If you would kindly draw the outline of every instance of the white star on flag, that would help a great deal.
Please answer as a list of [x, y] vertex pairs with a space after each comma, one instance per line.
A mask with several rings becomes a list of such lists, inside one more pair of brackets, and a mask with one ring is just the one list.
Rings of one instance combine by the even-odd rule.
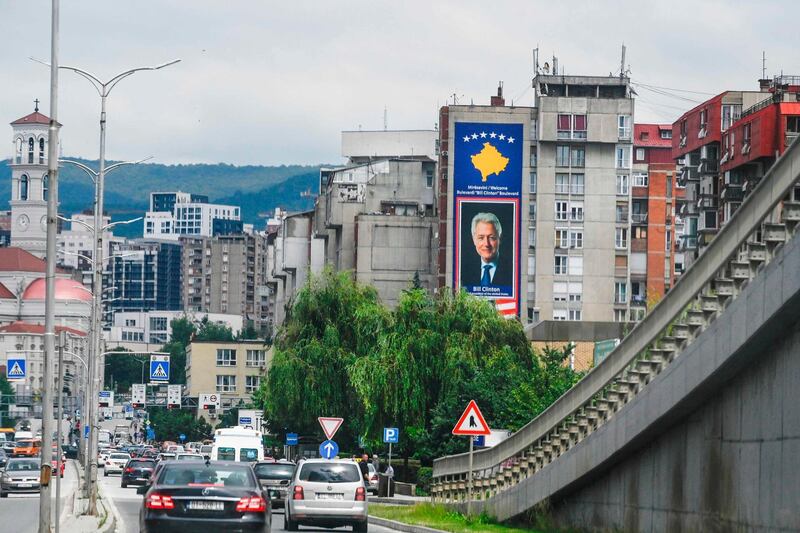
[[470, 137], [469, 136], [465, 136], [463, 139], [464, 142], [468, 142], [470, 139]]
[[481, 138], [486, 138], [487, 136], [486, 132], [481, 132], [480, 135]]
[[500, 134], [499, 137], [500, 140], [504, 140], [505, 139], [505, 135], [504, 134]]
[[515, 139], [512, 137], [508, 137], [508, 140], [507, 138], [508, 143], [513, 143]]
[[492, 138], [494, 138], [498, 135], [494, 132], [491, 132], [489, 136]]
[[474, 133], [471, 136], [472, 139], [477, 139], [478, 137], [478, 135]]

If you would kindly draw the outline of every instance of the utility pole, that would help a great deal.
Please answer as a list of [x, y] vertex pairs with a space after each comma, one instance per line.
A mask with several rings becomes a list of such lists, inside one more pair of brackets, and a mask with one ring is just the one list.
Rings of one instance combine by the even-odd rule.
[[66, 342], [66, 334], [63, 330], [59, 336], [58, 358], [59, 364], [59, 371], [57, 388], [58, 398], [57, 423], [56, 436], [57, 440], [56, 453], [56, 493], [55, 514], [56, 518], [55, 525], [55, 533], [59, 533], [60, 529], [59, 525], [61, 490], [61, 477], [60, 473], [62, 465], [62, 437], [63, 403], [64, 369], [64, 349]]
[[51, 474], [53, 403], [52, 395], [55, 352], [55, 279], [58, 191], [58, 68], [59, 10], [59, 0], [52, 0], [51, 31], [50, 98], [48, 142], [48, 171], [49, 193], [47, 201], [46, 279], [45, 320], [44, 343], [45, 347], [43, 386], [41, 469], [41, 479], [38, 533], [51, 533]]

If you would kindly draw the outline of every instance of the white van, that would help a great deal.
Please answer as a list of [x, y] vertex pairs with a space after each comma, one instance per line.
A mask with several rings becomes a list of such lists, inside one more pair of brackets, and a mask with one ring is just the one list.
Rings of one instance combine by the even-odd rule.
[[262, 432], [257, 430], [249, 429], [239, 426], [235, 426], [237, 427], [217, 429], [214, 436], [214, 442], [211, 453], [210, 460], [220, 460], [250, 462], [260, 461], [264, 459], [262, 437]]

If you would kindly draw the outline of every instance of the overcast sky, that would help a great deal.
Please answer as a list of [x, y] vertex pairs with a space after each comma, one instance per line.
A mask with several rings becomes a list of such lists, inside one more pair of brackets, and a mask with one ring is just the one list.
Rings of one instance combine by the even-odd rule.
[[[531, 105], [532, 49], [539, 45], [542, 60], [555, 54], [568, 74], [606, 75], [619, 70], [621, 44], [625, 41], [632, 80], [649, 85], [699, 92], [674, 94], [699, 101], [727, 89], [757, 89], [763, 49], [767, 54], [767, 74], [800, 74], [797, 24], [800, 2], [786, 1], [550, 1], [528, 0], [380, 1], [134, 0], [61, 0], [61, 64], [80, 67], [106, 79], [129, 68], [181, 58], [182, 63], [160, 71], [138, 73], [115, 88], [108, 100], [108, 157], [115, 159], [135, 159], [151, 155], [163, 163], [216, 162], [243, 164], [339, 163], [341, 129], [383, 129], [384, 107], [388, 109], [389, 129], [434, 128], [438, 109], [454, 92], [462, 103], [485, 104], [503, 79], [506, 98], [520, 105]], [[50, 58], [50, 0], [0, 0], [0, 112], [7, 123], [32, 111], [34, 97], [43, 101], [42, 112], [49, 111], [49, 70], [27, 57]], [[85, 79], [61, 71], [59, 120], [64, 124], [61, 139], [65, 155], [97, 157], [99, 98]], [[670, 122], [695, 103], [678, 97], [655, 94], [639, 86], [635, 120], [639, 122]], [[3, 158], [11, 154], [11, 129], [7, 129], [8, 143]]]

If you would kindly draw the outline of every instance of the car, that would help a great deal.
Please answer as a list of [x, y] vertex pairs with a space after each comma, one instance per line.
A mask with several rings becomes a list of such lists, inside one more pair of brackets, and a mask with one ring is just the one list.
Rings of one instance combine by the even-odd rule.
[[106, 463], [108, 462], [109, 456], [112, 450], [108, 448], [99, 450], [97, 464], [98, 462], [98, 468], [104, 468]]
[[373, 463], [368, 463], [368, 481], [367, 488], [368, 492], [372, 493], [377, 495], [378, 491], [379, 482], [379, 478], [378, 473]]
[[285, 515], [285, 530], [296, 531], [299, 525], [312, 525], [326, 527], [352, 526], [355, 532], [367, 532], [368, 514], [367, 491], [358, 464], [351, 460], [306, 459], [296, 467], [288, 492]]
[[16, 441], [5, 441], [2, 445], [2, 449], [5, 451], [7, 455], [12, 455], [16, 446]]
[[6, 465], [8, 460], [8, 456], [4, 450], [0, 449], [0, 468], [4, 468]]
[[7, 498], [9, 493], [24, 492], [39, 492], [40, 488], [40, 468], [41, 464], [39, 458], [10, 458], [5, 469], [0, 476], [0, 498]]
[[175, 459], [179, 461], [189, 460], [200, 461], [204, 460], [204, 457], [202, 455], [193, 453], [177, 453]]
[[109, 456], [104, 469], [104, 476], [107, 477], [111, 473], [118, 473], [122, 474], [124, 467], [131, 458], [128, 453], [112, 452]]
[[14, 457], [35, 457], [39, 456], [41, 449], [41, 440], [37, 439], [26, 439], [22, 440], [18, 440], [14, 449], [13, 454]]
[[174, 460], [176, 459], [176, 454], [174, 453], [170, 453], [162, 452], [164, 453], [159, 453], [156, 458], [157, 463], [158, 462]]
[[57, 454], [58, 450], [56, 445], [52, 446], [51, 465], [53, 470], [59, 474], [60, 478], [64, 478], [66, 457], [62, 450], [61, 460], [59, 461], [57, 458]]
[[78, 457], [78, 453], [79, 449], [77, 445], [72, 445], [72, 444], [64, 447], [64, 449], [65, 455], [67, 459], [77, 459]]
[[260, 483], [265, 490], [273, 508], [278, 507], [285, 508], [286, 495], [295, 470], [295, 463], [288, 461], [264, 461], [253, 464], [253, 469]]
[[155, 460], [136, 458], [131, 458], [126, 464], [121, 475], [121, 487], [125, 488], [129, 485], [146, 485], [155, 468]]
[[164, 464], [159, 470], [150, 486], [139, 487], [136, 492], [144, 495], [139, 517], [139, 530], [143, 533], [182, 531], [248, 531], [268, 533], [271, 527], [271, 511], [264, 493], [250, 465], [246, 463], [225, 461], [171, 461]]
[[166, 452], [173, 453], [181, 453], [185, 452], [184, 446], [180, 445], [171, 445], [167, 447]]
[[205, 444], [200, 447], [199, 453], [205, 457], [210, 457], [211, 453], [212, 453], [213, 445], [207, 444]]

